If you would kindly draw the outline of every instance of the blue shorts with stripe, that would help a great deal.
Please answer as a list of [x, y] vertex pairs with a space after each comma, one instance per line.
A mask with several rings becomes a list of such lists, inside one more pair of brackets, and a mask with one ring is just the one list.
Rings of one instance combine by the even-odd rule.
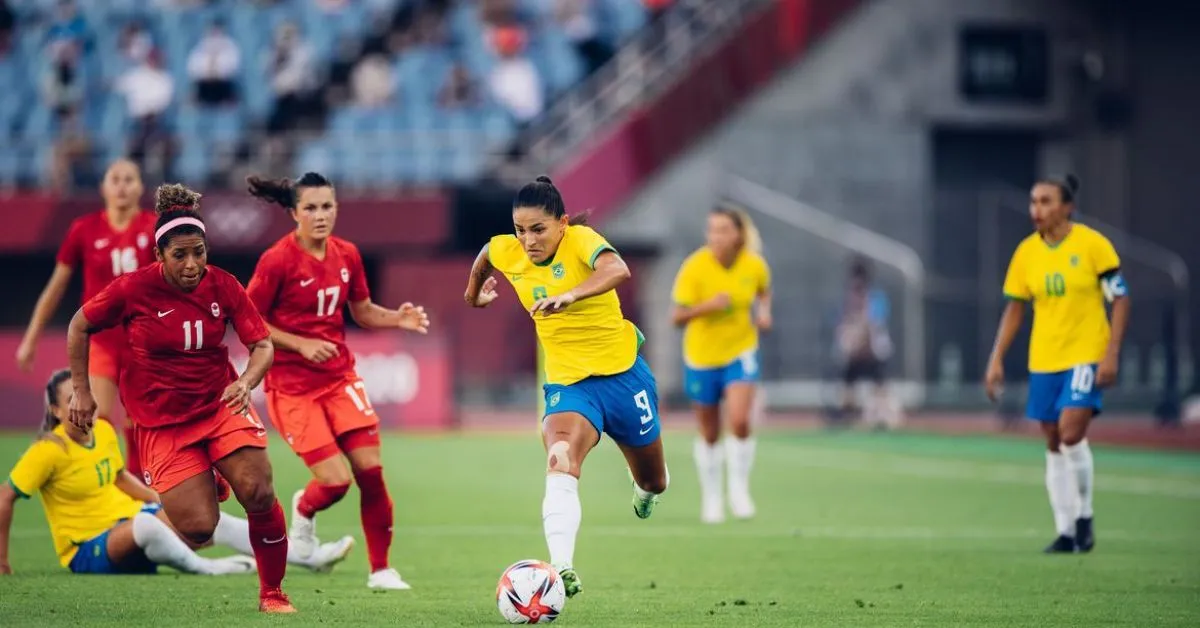
[[647, 363], [639, 354], [632, 367], [622, 373], [606, 376], [592, 376], [570, 385], [544, 384], [546, 416], [558, 413], [573, 412], [583, 415], [599, 433], [606, 433], [617, 443], [634, 447], [646, 446], [658, 439], [661, 430], [658, 412], [658, 399], [656, 381]]
[[[157, 574], [157, 565], [146, 558], [142, 552], [137, 552], [120, 565], [112, 563], [107, 550], [107, 541], [112, 528], [97, 536], [77, 544], [78, 550], [68, 566], [73, 573], [80, 574]], [[145, 504], [140, 512], [154, 515], [162, 508], [159, 504]]]
[[1102, 390], [1095, 385], [1096, 364], [1082, 364], [1067, 370], [1055, 372], [1030, 374], [1026, 414], [1027, 418], [1041, 422], [1057, 422], [1064, 408], [1091, 408], [1097, 416], [1102, 410]]
[[756, 382], [760, 380], [759, 367], [759, 352], [757, 348], [742, 354], [725, 366], [702, 369], [685, 366], [685, 390], [689, 399], [695, 403], [703, 405], [718, 405], [727, 386], [733, 383], [744, 382]]

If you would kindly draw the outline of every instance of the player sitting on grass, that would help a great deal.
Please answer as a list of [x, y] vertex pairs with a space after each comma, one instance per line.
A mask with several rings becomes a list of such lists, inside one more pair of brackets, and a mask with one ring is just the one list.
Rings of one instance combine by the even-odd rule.
[[[46, 411], [38, 440], [34, 442], [16, 464], [7, 483], [0, 484], [0, 574], [12, 574], [8, 556], [13, 507], [18, 499], [40, 492], [60, 563], [75, 573], [111, 574], [126, 573], [154, 573], [160, 564], [188, 573], [215, 575], [255, 572], [247, 520], [221, 513], [211, 542], [230, 548], [244, 555], [216, 559], [201, 557], [172, 529], [158, 503], [158, 495], [126, 472], [114, 427], [99, 419], [89, 435], [65, 421], [71, 396], [70, 372], [64, 369], [52, 374], [46, 389]], [[344, 558], [353, 546], [353, 537], [320, 546], [309, 558], [289, 557], [289, 562], [317, 571], [327, 571]]]

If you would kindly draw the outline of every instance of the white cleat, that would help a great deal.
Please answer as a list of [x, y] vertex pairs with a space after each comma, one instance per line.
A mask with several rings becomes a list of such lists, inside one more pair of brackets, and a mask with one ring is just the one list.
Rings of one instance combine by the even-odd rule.
[[715, 496], [711, 497], [704, 497], [702, 501], [701, 522], [707, 524], [719, 524], [725, 522], [725, 514], [724, 503], [720, 496]]
[[729, 496], [730, 510], [734, 518], [742, 520], [752, 519], [756, 513], [756, 509], [748, 490], [731, 490]]
[[307, 559], [312, 556], [318, 545], [315, 528], [315, 520], [302, 516], [299, 511], [299, 504], [305, 490], [299, 490], [294, 494], [292, 502], [292, 515], [291, 524], [288, 536], [291, 549], [300, 558]]
[[317, 573], [328, 573], [339, 563], [346, 559], [356, 542], [352, 536], [346, 536], [336, 541], [321, 544], [316, 548], [305, 566]]
[[210, 559], [214, 570], [208, 575], [230, 575], [256, 573], [257, 565], [253, 557], [241, 555]]
[[368, 579], [368, 587], [372, 589], [395, 590], [408, 590], [412, 587], [405, 582], [394, 568], [388, 568], [371, 573]]

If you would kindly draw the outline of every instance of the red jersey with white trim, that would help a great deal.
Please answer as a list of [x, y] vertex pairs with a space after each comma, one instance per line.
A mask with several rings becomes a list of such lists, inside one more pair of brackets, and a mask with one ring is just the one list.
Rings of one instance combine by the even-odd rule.
[[320, 259], [300, 246], [294, 234], [288, 234], [262, 254], [247, 289], [250, 299], [269, 324], [282, 331], [302, 337], [327, 341], [338, 346], [338, 355], [322, 363], [313, 363], [295, 351], [277, 350], [274, 363], [266, 377], [266, 390], [274, 390], [290, 395], [302, 395], [338, 381], [354, 372], [355, 360], [345, 343], [344, 304], [368, 300], [370, 295], [361, 254], [351, 242], [332, 236], [327, 239], [325, 257]]
[[81, 301], [86, 302], [94, 297], [116, 278], [155, 262], [153, 233], [157, 217], [153, 212], [141, 211], [123, 231], [117, 231], [111, 226], [105, 210], [83, 216], [73, 221], [57, 255], [57, 261], [76, 270], [83, 269], [83, 295]]
[[155, 264], [121, 276], [83, 306], [83, 314], [92, 326], [102, 328], [124, 326], [128, 340], [127, 352], [119, 380], [120, 396], [127, 411], [139, 427], [158, 427], [209, 418], [215, 415], [221, 406], [220, 395], [237, 377], [224, 342], [226, 326], [231, 324], [242, 342], [247, 345], [267, 338], [270, 332], [237, 279], [224, 270], [209, 265], [198, 286], [191, 292], [183, 292], [169, 283], [163, 275], [162, 263]]

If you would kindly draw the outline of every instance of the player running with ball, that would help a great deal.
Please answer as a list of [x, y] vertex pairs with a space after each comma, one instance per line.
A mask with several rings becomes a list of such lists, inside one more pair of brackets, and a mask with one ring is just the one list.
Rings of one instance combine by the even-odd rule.
[[578, 487], [582, 463], [606, 432], [621, 448], [633, 479], [633, 510], [638, 517], [646, 519], [669, 483], [660, 434], [656, 382], [646, 362], [638, 354], [643, 338], [639, 330], [623, 317], [615, 287], [630, 278], [630, 270], [612, 246], [599, 233], [568, 218], [561, 195], [548, 177], [541, 177], [520, 189], [513, 204], [514, 235], [493, 236], [474, 262], [464, 298], [472, 307], [485, 307], [497, 298], [493, 269], [504, 274], [531, 315], [545, 355], [545, 415], [541, 426], [547, 455], [547, 472], [542, 521], [552, 564], [562, 577], [568, 597], [582, 592], [582, 583], [573, 566], [574, 549], [582, 515]]
[[384, 481], [380, 450], [379, 419], [370, 403], [363, 380], [355, 371], [355, 359], [345, 343], [345, 305], [357, 324], [368, 329], [403, 329], [426, 333], [430, 321], [422, 308], [405, 303], [397, 311], [381, 307], [371, 300], [361, 256], [354, 244], [333, 236], [338, 207], [332, 183], [318, 173], [308, 173], [294, 181], [270, 181], [252, 176], [248, 181], [250, 194], [285, 208], [298, 227], [263, 253], [247, 289], [250, 299], [267, 321], [277, 351], [275, 363], [266, 376], [268, 410], [273, 424], [314, 475], [312, 481], [294, 496], [290, 538], [302, 556], [318, 547], [314, 517], [343, 498], [349, 489], [352, 472], [361, 494], [360, 513], [369, 556], [369, 588], [403, 590], [411, 588], [389, 564], [394, 506]]
[[[1120, 347], [1128, 321], [1130, 305], [1117, 253], [1109, 240], [1093, 229], [1071, 220], [1079, 181], [1069, 174], [1064, 180], [1045, 179], [1035, 184], [1031, 192], [1030, 211], [1036, 230], [1016, 247], [1002, 288], [1009, 301], [1003, 314], [986, 374], [986, 391], [993, 401], [1000, 395], [1004, 377], [1003, 360], [1021, 325], [1027, 302], [1033, 302], [1034, 319], [1029, 348], [1029, 388], [1026, 417], [1039, 422], [1047, 443], [1046, 483], [1058, 536], [1045, 550], [1049, 553], [1089, 551], [1094, 547], [1092, 499], [1093, 491], [1093, 459], [1086, 437], [1089, 422], [1102, 410], [1102, 389], [1113, 384], [1117, 377]], [[1105, 302], [1112, 303], [1111, 331]]]

